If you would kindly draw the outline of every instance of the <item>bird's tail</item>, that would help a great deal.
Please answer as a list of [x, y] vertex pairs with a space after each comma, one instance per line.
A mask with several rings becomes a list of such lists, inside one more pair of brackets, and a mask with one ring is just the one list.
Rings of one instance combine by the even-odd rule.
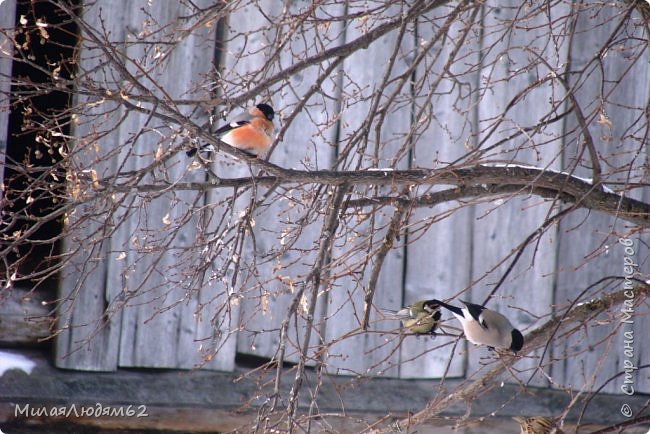
[[[219, 153], [223, 155], [228, 155], [232, 158], [237, 158], [225, 152], [220, 151], [215, 148], [215, 146], [209, 143], [206, 143], [200, 146], [196, 146], [186, 151], [187, 157], [194, 157], [198, 152], [203, 151]], [[251, 151], [245, 149], [241, 149], [237, 148], [242, 152], [251, 156], [252, 157], [257, 157], [257, 154]]]
[[408, 308], [405, 308], [400, 310], [396, 310], [381, 308], [379, 308], [379, 310], [385, 317], [389, 319], [393, 319], [397, 320], [406, 319], [410, 318], [410, 313]]
[[203, 151], [213, 152], [215, 149], [213, 145], [208, 143], [203, 143], [205, 144], [200, 145], [197, 143], [193, 143], [193, 147], [190, 149], [186, 151], [187, 157], [191, 157], [195, 156], [198, 152]]

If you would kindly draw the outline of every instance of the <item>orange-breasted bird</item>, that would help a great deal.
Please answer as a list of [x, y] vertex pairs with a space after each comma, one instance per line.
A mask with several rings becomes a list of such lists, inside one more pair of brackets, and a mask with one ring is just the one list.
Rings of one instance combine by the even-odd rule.
[[[215, 133], [218, 138], [222, 141], [245, 152], [255, 156], [262, 154], [267, 151], [273, 141], [274, 126], [272, 122], [275, 114], [274, 109], [268, 104], [261, 103], [251, 108], [248, 112], [238, 116], [227, 124], [219, 128]], [[199, 148], [194, 148], [186, 152], [188, 156], [192, 156], [196, 154]], [[204, 145], [200, 149], [210, 149], [212, 145]]]

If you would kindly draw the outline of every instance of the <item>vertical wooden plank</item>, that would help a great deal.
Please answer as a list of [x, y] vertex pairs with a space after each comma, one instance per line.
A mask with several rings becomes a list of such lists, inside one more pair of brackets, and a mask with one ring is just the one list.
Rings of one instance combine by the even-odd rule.
[[[618, 182], [610, 185], [616, 191], [627, 183], [647, 182], [647, 170], [642, 159], [647, 155], [647, 102], [650, 97], [650, 67], [647, 62], [637, 62], [631, 65], [629, 59], [640, 53], [633, 45], [619, 45], [617, 52], [609, 52], [602, 60], [602, 66], [592, 62], [596, 54], [610, 38], [621, 17], [621, 11], [616, 8], [606, 8], [595, 15], [588, 9], [580, 12], [575, 38], [570, 56], [575, 72], [592, 64], [583, 75], [570, 77], [570, 85], [580, 82], [576, 89], [576, 97], [589, 123], [588, 127], [600, 156], [607, 159], [607, 163], [602, 165], [604, 183]], [[562, 221], [559, 228], [560, 232], [556, 304], [561, 307], [599, 297], [606, 293], [623, 290], [623, 284], [595, 287], [583, 294], [586, 288], [607, 276], [624, 276], [625, 248], [617, 242], [619, 238], [629, 236], [634, 252], [629, 258], [640, 265], [639, 272], [648, 272], [648, 245], [650, 237], [647, 233], [636, 233], [629, 224], [606, 215], [581, 211], [572, 214]], [[602, 385], [618, 373], [624, 372], [624, 363], [631, 362], [636, 366], [642, 365], [640, 346], [648, 324], [646, 304], [636, 306], [632, 326], [622, 323], [623, 314], [618, 306], [610, 313], [598, 316], [570, 337], [557, 343], [559, 357], [564, 361], [554, 365], [552, 372], [556, 385], [620, 394], [623, 377], [610, 381], [601, 389]], [[572, 132], [565, 139], [565, 170], [572, 166], [582, 145], [582, 133], [574, 116], [567, 120], [566, 130]], [[636, 371], [632, 374], [637, 390], [648, 390], [648, 373]], [[624, 332], [630, 330], [634, 333], [634, 356], [630, 359], [624, 354], [626, 338]], [[576, 175], [591, 178], [589, 158], [585, 151], [582, 164], [574, 171]], [[628, 26], [623, 30], [630, 37], [645, 38], [645, 30]], [[625, 192], [626, 197], [648, 200], [647, 189]], [[641, 134], [631, 132], [637, 124], [642, 119]]]
[[[436, 298], [444, 300], [454, 296], [461, 290], [469, 286], [471, 266], [471, 209], [452, 202], [429, 208], [421, 208], [414, 210], [409, 221], [408, 243], [406, 253], [406, 268], [403, 306], [418, 300]], [[422, 132], [418, 135], [412, 152], [413, 167], [439, 167], [463, 156], [468, 151], [464, 144], [472, 142], [472, 129], [466, 124], [474, 117], [472, 99], [468, 93], [461, 94], [460, 89], [447, 79], [439, 79], [445, 75], [444, 66], [454, 49], [457, 40], [453, 38], [446, 44], [437, 43], [429, 48], [426, 58], [416, 71], [415, 86], [414, 125], [420, 125]], [[454, 338], [438, 336], [434, 339], [408, 337], [400, 347], [401, 362], [400, 378], [431, 378], [447, 376], [462, 376], [464, 372], [464, 357], [452, 353]], [[437, 30], [441, 28], [446, 18], [438, 18], [439, 10], [419, 18], [416, 45], [418, 54], [435, 37]], [[476, 52], [478, 41], [470, 35], [457, 56], [478, 61]], [[476, 72], [464, 70], [459, 66], [452, 72], [458, 81], [472, 83], [476, 81]], [[464, 25], [458, 22], [450, 28], [448, 35], [462, 35]], [[432, 188], [420, 187], [413, 194], [421, 195], [437, 190]], [[449, 325], [458, 326], [446, 311], [443, 315]], [[453, 105], [459, 110], [449, 110]], [[445, 218], [441, 218], [447, 213], [453, 213]]]
[[[380, 209], [366, 208], [346, 217], [341, 223], [332, 254], [336, 268], [332, 271], [339, 277], [329, 290], [328, 296], [326, 340], [337, 342], [328, 347], [327, 367], [331, 373], [350, 375], [364, 374], [394, 376], [398, 375], [400, 341], [395, 321], [378, 321], [373, 314], [369, 331], [349, 337], [359, 331], [370, 274], [376, 263], [376, 253], [382, 242], [395, 211], [390, 207]], [[406, 149], [404, 141], [410, 128], [410, 105], [393, 105], [382, 120], [373, 107], [373, 96], [380, 95], [377, 107], [384, 105], [396, 87], [396, 83], [385, 84], [384, 76], [396, 77], [408, 67], [407, 54], [413, 51], [413, 42], [408, 31], [402, 39], [398, 39], [399, 31], [392, 31], [374, 42], [365, 50], [356, 52], [345, 59], [343, 67], [339, 151], [340, 169], [398, 169], [408, 167], [408, 153], [399, 150]], [[404, 259], [403, 245], [397, 241], [387, 255], [382, 266], [373, 300], [374, 308], [396, 309], [401, 307]], [[368, 23], [376, 24], [374, 18], [363, 17], [346, 23], [346, 43], [366, 33]], [[391, 191], [390, 187], [370, 187], [354, 187], [350, 197], [366, 197]], [[399, 15], [406, 4], [389, 6], [378, 20]], [[366, 133], [355, 139], [366, 117], [373, 120]], [[407, 84], [400, 89], [398, 97], [410, 101], [410, 88]], [[347, 14], [364, 13], [361, 5], [348, 5]]]
[[[75, 233], [68, 233], [62, 244], [62, 252], [71, 257], [62, 270], [60, 284], [57, 326], [60, 331], [56, 339], [55, 364], [59, 367], [70, 369], [110, 371], [117, 368], [120, 313], [116, 312], [109, 316], [104, 316], [111, 297], [106, 280], [112, 255], [109, 239], [104, 239], [103, 222], [82, 218], [93, 211], [92, 204], [84, 204], [67, 216], [64, 231], [74, 228]], [[99, 105], [96, 97], [79, 95], [74, 98], [74, 105], [81, 108], [72, 126], [76, 142], [70, 157], [78, 172], [94, 169], [99, 179], [110, 175], [115, 171], [115, 161], [107, 157], [119, 141], [119, 134], [115, 127], [123, 113], [116, 102], [104, 101]], [[78, 77], [80, 83], [87, 81], [115, 84], [104, 59], [98, 59], [95, 55], [95, 47], [82, 31]], [[104, 25], [108, 37], [122, 40], [124, 35], [122, 20], [124, 12], [120, 2], [105, 2], [102, 9], [112, 18], [102, 24], [96, 9], [85, 8], [83, 18], [92, 28], [99, 28]], [[123, 212], [119, 210], [106, 221], [113, 218], [120, 219]], [[98, 117], [104, 122], [100, 125], [96, 124]]]
[[[187, 249], [187, 254], [178, 259], [171, 254], [166, 257], [168, 267], [173, 268], [175, 262], [181, 261], [186, 264], [178, 270], [184, 293], [183, 300], [174, 311], [177, 329], [177, 341], [170, 340], [170, 344], [176, 347], [176, 366], [182, 368], [203, 368], [221, 370], [230, 370], [234, 369], [236, 341], [229, 334], [237, 330], [238, 306], [230, 297], [232, 290], [214, 283], [210, 275], [197, 275], [195, 266], [205, 261], [209, 248], [205, 240], [216, 226], [210, 219], [211, 212], [216, 212], [216, 220], [222, 219], [219, 208], [212, 205], [223, 200], [225, 195], [223, 191], [210, 191], [204, 194], [186, 194], [182, 192], [176, 194], [179, 200], [176, 217], [182, 220], [187, 212], [193, 215], [178, 239], [171, 242], [174, 247], [181, 246]], [[167, 86], [177, 92], [178, 97], [183, 98], [192, 95], [198, 95], [202, 98], [207, 97], [207, 89], [212, 89], [212, 81], [215, 77], [216, 44], [221, 44], [214, 35], [218, 24], [216, 19], [199, 28], [187, 27], [193, 29], [177, 56], [171, 59], [169, 69], [180, 73], [165, 77]], [[173, 176], [188, 181], [205, 181], [205, 172], [194, 160], [181, 154], [178, 167], [185, 167], [180, 171], [171, 171]], [[190, 112], [191, 107], [183, 111], [201, 125], [208, 121], [208, 113], [201, 109]], [[171, 19], [187, 15], [187, 11], [177, 7], [170, 15]], [[203, 0], [196, 4], [201, 10], [213, 5], [210, 1]], [[153, 327], [151, 333], [156, 333]]]
[[[15, 11], [16, 5], [15, 0], [8, 0], [0, 3], [0, 28], [2, 31], [0, 34], [0, 186], [3, 182], [4, 170], [4, 165], [7, 147], [8, 122], [10, 111], [10, 98], [12, 66], [13, 50], [13, 44], [9, 36], [14, 33], [10, 30], [14, 27], [15, 21]], [[4, 194], [4, 189], [0, 189], [0, 201]]]
[[[560, 224], [559, 263], [556, 303], [561, 309], [573, 304], [600, 297], [607, 293], [623, 290], [623, 283], [596, 286], [587, 292], [583, 292], [591, 285], [607, 276], [623, 276], [624, 248], [618, 241], [619, 236], [627, 233], [624, 223], [616, 223], [607, 216], [593, 214], [580, 210], [571, 215]], [[633, 319], [634, 323], [631, 327], [621, 322], [622, 318], [621, 306], [614, 307], [611, 313], [605, 313], [593, 318], [569, 338], [556, 339], [554, 355], [559, 361], [552, 366], [551, 374], [554, 381], [553, 387], [568, 387], [575, 389], [596, 390], [623, 369], [625, 344], [624, 332], [632, 329], [634, 333], [634, 357], [629, 359], [636, 367], [643, 363], [639, 359], [643, 350], [639, 348], [647, 329], [641, 328], [647, 324], [647, 308], [642, 304], [636, 306]], [[648, 263], [647, 248], [642, 247], [650, 241], [648, 236], [633, 235], [628, 238], [633, 242], [634, 255], [630, 257], [637, 264]], [[601, 391], [605, 393], [621, 394], [622, 377], [608, 383]], [[647, 374], [637, 370], [633, 375], [636, 385], [644, 385], [647, 391]], [[587, 237], [581, 229], [589, 227], [591, 233]]]
[[[268, 358], [277, 356], [279, 337], [277, 331], [287, 316], [292, 301], [316, 260], [314, 246], [318, 245], [322, 221], [305, 223], [311, 204], [310, 195], [316, 194], [319, 187], [315, 185], [294, 190], [293, 186], [276, 188], [255, 212], [255, 245], [256, 271], [241, 305], [241, 327], [245, 330], [238, 334], [238, 352]], [[336, 129], [332, 127], [337, 111], [336, 102], [326, 96], [337, 95], [332, 73], [312, 95], [305, 97], [329, 66], [329, 61], [306, 69], [287, 78], [271, 89], [278, 117], [275, 128], [286, 131], [271, 156], [271, 162], [283, 167], [307, 167], [315, 169], [330, 169], [334, 154]], [[292, 15], [291, 21], [302, 20], [298, 27], [281, 26], [275, 40], [286, 40], [278, 60], [271, 65], [270, 73], [276, 73], [291, 65], [331, 47], [340, 41], [343, 25], [340, 21], [326, 27], [304, 20], [306, 10], [313, 7], [307, 3], [291, 2], [284, 7], [278, 2], [271, 1], [259, 4], [275, 22], [284, 22]], [[299, 356], [299, 346], [304, 338], [305, 321], [301, 319], [297, 323], [291, 319], [286, 360], [296, 362]], [[318, 7], [314, 12], [317, 18], [327, 15], [338, 16], [342, 14], [342, 6]], [[312, 343], [317, 345], [320, 314], [313, 321], [316, 331], [312, 335]], [[265, 20], [251, 21], [250, 13], [244, 12], [250, 26], [265, 26]], [[258, 188], [257, 199], [267, 196], [268, 189]], [[232, 18], [233, 22], [240, 22], [238, 11]], [[286, 123], [293, 117], [291, 124]]]
[[[207, 274], [203, 277], [200, 314], [204, 325], [202, 331], [204, 337], [210, 337], [207, 349], [209, 356], [222, 360], [228, 359], [227, 368], [233, 369], [241, 330], [247, 326], [242, 321], [242, 307], [245, 303], [254, 275], [255, 253], [249, 229], [237, 235], [238, 229], [251, 204], [252, 199], [251, 190], [240, 191], [216, 189], [207, 192], [201, 224], [204, 232], [200, 242], [205, 243], [204, 251], [209, 253], [199, 261], [210, 263]], [[269, 35], [259, 30], [264, 24], [264, 17], [256, 6], [246, 3], [234, 7], [228, 15], [223, 40], [217, 42], [223, 45], [221, 64], [217, 78], [215, 92], [227, 99], [254, 84], [253, 75], [261, 70], [266, 61], [266, 49]], [[255, 173], [255, 169], [246, 163], [220, 154], [212, 154], [211, 168], [217, 175], [225, 178], [248, 177]], [[278, 109], [273, 100], [264, 95], [257, 101], [246, 101], [242, 107], [215, 107], [215, 127], [222, 126], [228, 119], [245, 111], [252, 105], [265, 102]], [[229, 238], [228, 246], [219, 247]], [[232, 236], [239, 241], [234, 242]]]
[[[554, 72], [529, 53], [536, 52], [547, 59], [552, 68], [562, 69], [558, 59], [565, 59], [566, 44], [562, 40], [554, 41], [548, 31], [548, 21], [568, 13], [567, 6], [555, 5], [549, 15], [538, 13], [533, 16], [527, 16], [529, 9], [522, 8], [520, 3], [512, 1], [498, 6], [484, 5], [484, 29], [503, 28], [518, 22], [527, 22], [527, 31], [512, 29], [511, 42], [502, 41], [503, 33], [486, 31], [482, 39], [482, 68], [480, 74], [483, 86], [488, 89], [479, 100], [478, 113], [478, 143], [494, 132], [481, 147], [486, 148], [524, 128], [532, 126], [562, 109], [564, 105], [558, 93], [559, 83], [535, 84], [541, 79]], [[550, 203], [535, 196], [518, 196], [498, 199], [475, 206], [472, 239], [472, 289], [460, 297], [482, 304], [514, 260], [520, 246], [554, 211]], [[554, 277], [557, 249], [557, 240], [553, 226], [540, 239], [532, 241], [487, 306], [504, 314], [524, 334], [549, 319], [552, 311]], [[548, 169], [559, 169], [560, 145], [558, 139], [563, 133], [561, 123], [544, 126], [543, 134], [528, 133], [514, 138], [491, 150], [490, 157], [502, 161], [525, 164]], [[486, 348], [476, 348], [470, 343], [468, 375], [480, 369], [485, 364]], [[540, 352], [518, 361], [516, 365], [519, 369], [530, 369], [538, 365]], [[528, 375], [521, 379], [535, 385], [547, 385], [546, 378], [538, 373], [530, 380]], [[517, 96], [521, 96], [511, 108], [507, 109]]]
[[[156, 299], [155, 295], [161, 292], [157, 281], [147, 270], [151, 260], [158, 253], [151, 252], [148, 257], [139, 249], [143, 246], [154, 242], [145, 239], [145, 228], [150, 222], [144, 206], [151, 207], [151, 203], [145, 206], [142, 196], [130, 195], [126, 198], [130, 206], [125, 212], [124, 221], [111, 237], [111, 248], [116, 252], [109, 262], [109, 271], [106, 284], [109, 291], [119, 288], [123, 293], [112, 293], [121, 303], [116, 303], [116, 308], [122, 309], [120, 338], [119, 343], [119, 366], [124, 367], [140, 367], [149, 366], [146, 359], [148, 354], [152, 354], [151, 347], [155, 345], [153, 367], [173, 366], [175, 362], [176, 348], [170, 348], [168, 341], [171, 331], [164, 323], [167, 316], [153, 318], [156, 308], [165, 302], [164, 297]], [[122, 24], [127, 29], [121, 42], [128, 71], [136, 76], [138, 67], [149, 69], [152, 61], [148, 47], [138, 44], [138, 35], [146, 32], [145, 16], [151, 14], [157, 17], [161, 14], [160, 5], [153, 7], [140, 0], [122, 6], [125, 11]], [[155, 147], [155, 140], [151, 135], [147, 134], [134, 140], [146, 122], [145, 114], [131, 111], [118, 129], [119, 143], [123, 146], [118, 157], [126, 171], [134, 171], [146, 163], [135, 156], [150, 154]], [[159, 211], [155, 205], [153, 215], [159, 215]], [[152, 325], [158, 330], [150, 336]], [[166, 17], [159, 17], [159, 22], [166, 22]], [[131, 156], [131, 148], [135, 151]], [[163, 223], [159, 221], [157, 226]]]
[[[122, 330], [120, 342], [120, 366], [191, 368], [209, 362], [206, 366], [217, 369], [231, 369], [234, 365], [234, 353], [226, 351], [211, 353], [198, 350], [210, 347], [206, 342], [215, 332], [211, 312], [202, 311], [198, 308], [215, 297], [213, 287], [196, 288], [191, 263], [198, 260], [196, 253], [192, 253], [196, 238], [195, 229], [199, 219], [193, 208], [202, 203], [202, 193], [171, 191], [158, 197], [143, 195], [138, 198], [132, 214], [119, 237], [126, 253], [122, 270], [110, 275], [121, 275], [124, 289], [138, 294], [128, 301], [122, 317]], [[135, 44], [127, 47], [127, 56], [140, 62], [144, 68], [151, 68], [150, 77], [170, 98], [185, 98], [197, 92], [195, 86], [212, 67], [215, 23], [194, 29], [178, 43], [173, 33], [167, 36], [177, 45], [162, 45], [153, 49]], [[152, 124], [145, 114], [133, 114], [121, 127], [122, 142], [127, 143], [137, 137], [133, 147], [133, 157], [129, 160], [136, 170], [150, 164], [158, 151], [176, 145], [176, 139], [167, 139], [174, 131], [173, 127], [156, 122]], [[176, 31], [191, 29], [191, 24], [178, 19], [192, 11], [176, 3], [153, 4], [135, 2], [130, 4], [128, 28], [145, 33], [152, 20], [162, 26], [180, 26]], [[171, 183], [181, 180], [199, 180], [198, 172], [188, 171], [188, 159], [182, 152], [169, 159], [156, 175]], [[185, 115], [192, 116], [191, 109], [184, 109]], [[163, 132], [161, 138], [150, 130]], [[155, 65], [159, 58], [164, 59], [161, 65]], [[199, 90], [198, 95], [205, 97], [206, 93]]]
[[[627, 31], [631, 41], [624, 50], [611, 57], [604, 70], [606, 77], [625, 77], [620, 80], [614, 80], [609, 97], [603, 109], [612, 123], [611, 127], [600, 118], [592, 127], [594, 134], [601, 142], [599, 149], [604, 149], [604, 155], [613, 155], [608, 161], [614, 168], [605, 167], [608, 181], [634, 184], [648, 181], [648, 165], [650, 150], [647, 141], [650, 120], [647, 115], [650, 98], [650, 62], [635, 62], [630, 70], [630, 57], [644, 52], [632, 42], [637, 38], [647, 38], [647, 30], [641, 26], [633, 27], [629, 21]], [[606, 381], [618, 373], [626, 371], [628, 361], [639, 367], [645, 363], [643, 343], [650, 326], [650, 312], [647, 302], [640, 301], [636, 294], [634, 300], [633, 325], [616, 323], [624, 319], [622, 306], [614, 310], [616, 318], [612, 325], [612, 330], [620, 325], [613, 342], [613, 346], [603, 369], [602, 381]], [[629, 258], [634, 260], [635, 278], [650, 279], [650, 234], [648, 230], [637, 232], [634, 226], [618, 221], [612, 226], [613, 219], [609, 217], [609, 226], [617, 229], [606, 241], [612, 243], [610, 252], [605, 251], [605, 260], [618, 268], [615, 274], [625, 276], [625, 250], [621, 244], [616, 244], [622, 234], [633, 242], [634, 255]], [[635, 393], [650, 393], [650, 374], [645, 370], [638, 370], [633, 373]], [[645, 187], [626, 192], [624, 196], [650, 202], [650, 189]], [[611, 382], [603, 389], [620, 395], [624, 378]], [[630, 338], [624, 333], [633, 331], [634, 341], [632, 358], [625, 354], [626, 342]], [[640, 119], [645, 119], [644, 126], [637, 132], [631, 133]], [[598, 260], [593, 266], [594, 270], [602, 270]], [[613, 289], [620, 292], [624, 285], [619, 285]], [[625, 101], [625, 109], [621, 109], [619, 101]], [[609, 28], [613, 29], [616, 23], [611, 21]], [[627, 167], [619, 173], [616, 167]], [[590, 335], [590, 342], [598, 342]], [[618, 186], [611, 184], [612, 189], [616, 190]], [[595, 383], [599, 388], [602, 383]], [[594, 242], [596, 237], [590, 237]]]

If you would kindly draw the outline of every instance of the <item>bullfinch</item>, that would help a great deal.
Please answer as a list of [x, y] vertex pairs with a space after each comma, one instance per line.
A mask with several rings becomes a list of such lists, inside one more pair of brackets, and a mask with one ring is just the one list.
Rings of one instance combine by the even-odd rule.
[[[215, 133], [220, 140], [249, 154], [255, 156], [265, 153], [269, 148], [273, 140], [274, 127], [273, 120], [275, 113], [273, 108], [267, 104], [261, 103], [251, 108], [248, 112], [236, 117], [232, 121], [218, 129]], [[188, 156], [194, 156], [199, 149], [194, 148], [186, 152]], [[210, 148], [210, 145], [204, 145], [200, 149]]]
[[437, 300], [432, 301], [447, 309], [459, 320], [463, 328], [465, 336], [470, 342], [480, 345], [486, 345], [491, 348], [508, 349], [516, 353], [523, 347], [524, 339], [520, 331], [514, 328], [510, 322], [506, 317], [499, 313], [479, 305], [463, 301], [465, 308], [460, 308]]

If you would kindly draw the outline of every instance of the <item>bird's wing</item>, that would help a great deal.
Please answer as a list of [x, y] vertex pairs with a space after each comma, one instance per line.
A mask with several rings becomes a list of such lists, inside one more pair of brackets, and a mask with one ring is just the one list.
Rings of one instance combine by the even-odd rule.
[[222, 135], [234, 129], [238, 128], [247, 124], [255, 117], [249, 113], [245, 112], [231, 119], [229, 123], [218, 128], [215, 132], [216, 135]]
[[481, 327], [487, 330], [488, 328], [488, 326], [483, 315], [484, 314], [480, 314], [478, 318], [478, 321]]
[[224, 135], [230, 131], [243, 126], [250, 123], [250, 120], [242, 120], [238, 121], [233, 121], [228, 124], [222, 126], [214, 132], [217, 136], [221, 136]]
[[[243, 126], [249, 124], [254, 117], [248, 113], [242, 113], [232, 119], [229, 123], [222, 126], [217, 129], [214, 134], [218, 137], [222, 138], [224, 135], [233, 130]], [[189, 157], [193, 156], [199, 151], [205, 149], [212, 149], [211, 145], [204, 144], [200, 146], [192, 148], [186, 152]]]

